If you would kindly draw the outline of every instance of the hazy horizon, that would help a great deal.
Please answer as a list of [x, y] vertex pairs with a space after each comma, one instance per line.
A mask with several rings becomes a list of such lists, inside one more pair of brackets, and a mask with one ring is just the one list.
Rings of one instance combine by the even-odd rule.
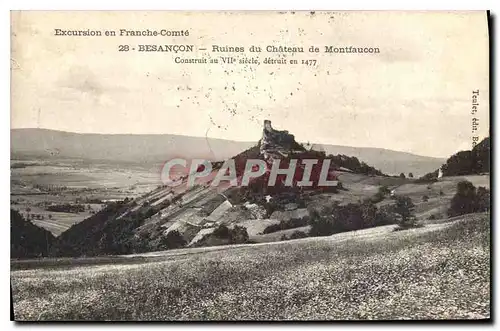
[[[77, 132], [64, 130], [60, 130], [45, 128], [21, 127], [17, 128], [11, 128], [11, 130], [45, 130], [61, 132], [73, 134], [90, 135], [120, 135], [135, 136], [146, 135], [153, 136], [168, 135], [172, 135], [184, 137], [203, 138], [222, 140], [231, 142], [250, 143], [256, 143], [260, 140], [260, 136], [255, 140], [241, 140], [221, 138], [214, 137], [196, 136], [180, 134], [164, 133], [105, 133], [83, 132]], [[318, 142], [310, 142], [311, 144], [316, 145], [325, 145], [330, 146], [349, 147], [360, 148], [377, 149], [381, 149], [398, 152], [411, 154], [417, 156], [434, 158], [439, 159], [446, 159], [452, 155], [438, 156], [432, 156], [420, 154], [413, 153], [402, 150], [397, 150], [384, 147], [357, 146], [351, 145], [340, 145]], [[297, 142], [302, 143], [307, 143], [307, 142], [296, 140]]]

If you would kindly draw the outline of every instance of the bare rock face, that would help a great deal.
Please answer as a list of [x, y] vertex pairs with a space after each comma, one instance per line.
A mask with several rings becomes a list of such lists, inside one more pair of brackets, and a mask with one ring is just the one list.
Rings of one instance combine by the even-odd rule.
[[262, 138], [260, 142], [260, 152], [266, 158], [274, 156], [287, 156], [291, 151], [299, 149], [299, 150], [304, 148], [295, 141], [294, 136], [285, 130], [282, 131], [273, 129], [270, 121], [265, 119]]

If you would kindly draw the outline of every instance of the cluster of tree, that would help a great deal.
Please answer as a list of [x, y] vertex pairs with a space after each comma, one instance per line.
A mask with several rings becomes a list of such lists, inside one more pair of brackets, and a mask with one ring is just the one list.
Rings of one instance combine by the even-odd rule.
[[490, 138], [488, 137], [478, 144], [470, 151], [461, 151], [450, 157], [442, 168], [443, 176], [455, 176], [484, 173], [490, 171]]
[[51, 205], [46, 208], [47, 211], [56, 212], [77, 213], [84, 212], [85, 210], [85, 206], [81, 204], [74, 204], [67, 203], [63, 204]]
[[437, 181], [439, 170], [435, 170], [435, 171], [422, 176], [414, 181], [416, 182], [414, 183], [432, 183]]
[[162, 238], [160, 242], [160, 246], [157, 248], [164, 249], [175, 249], [184, 247], [188, 244], [187, 243], [183, 236], [182, 236], [178, 231], [174, 230], [169, 232], [166, 236], [162, 236]]
[[11, 209], [11, 232], [10, 236], [11, 246], [11, 258], [24, 258], [45, 257], [49, 255], [49, 251], [56, 239], [50, 232], [33, 224], [30, 222], [25, 220], [18, 211]]
[[214, 236], [220, 239], [228, 240], [228, 244], [234, 244], [247, 243], [249, 239], [247, 231], [245, 227], [237, 226], [230, 228], [222, 224], [217, 227], [213, 233]]
[[396, 196], [395, 199], [395, 205], [391, 208], [396, 216], [396, 221], [399, 227], [395, 230], [403, 230], [421, 226], [417, 222], [414, 212], [415, 206], [410, 197], [404, 196]]
[[306, 217], [303, 218], [294, 218], [282, 220], [279, 223], [270, 225], [265, 228], [262, 233], [265, 234], [271, 233], [284, 230], [291, 229], [308, 225], [310, 220]]
[[345, 205], [334, 205], [330, 212], [322, 215], [315, 210], [311, 211], [311, 218], [310, 223], [311, 225], [310, 236], [324, 236], [342, 232], [350, 231], [390, 224], [394, 221], [389, 213], [385, 210], [377, 208], [371, 200], [366, 200], [358, 204], [352, 203]]
[[150, 223], [152, 224], [145, 225], [138, 231], [134, 231], [134, 235], [128, 238], [130, 249], [135, 253], [139, 253], [173, 249], [185, 247], [187, 242], [182, 234], [176, 230], [171, 231], [165, 234], [165, 229], [161, 223]]
[[[490, 172], [490, 137], [487, 137], [478, 144], [471, 149], [473, 150], [461, 151], [451, 156], [441, 168], [444, 176], [456, 176], [478, 174]], [[416, 181], [420, 182], [432, 182], [437, 180], [439, 169], [421, 177]]]
[[331, 162], [338, 167], [342, 167], [347, 168], [356, 173], [370, 175], [387, 176], [379, 170], [361, 161], [357, 158], [339, 154], [335, 156], [333, 155], [328, 155], [327, 158], [332, 160]]
[[471, 213], [489, 211], [491, 203], [489, 190], [483, 187], [476, 188], [470, 181], [462, 181], [457, 184], [457, 191], [451, 201], [448, 211], [448, 216], [451, 217]]
[[415, 206], [410, 197], [404, 196], [396, 196], [394, 199], [394, 204], [377, 208], [373, 202], [368, 199], [358, 204], [351, 203], [346, 205], [341, 206], [337, 204], [327, 213], [322, 215], [316, 212], [311, 215], [311, 229], [309, 233], [310, 236], [324, 236], [342, 232], [358, 230], [378, 226], [393, 224], [398, 224], [397, 230], [403, 230], [421, 226], [417, 221], [414, 212]]

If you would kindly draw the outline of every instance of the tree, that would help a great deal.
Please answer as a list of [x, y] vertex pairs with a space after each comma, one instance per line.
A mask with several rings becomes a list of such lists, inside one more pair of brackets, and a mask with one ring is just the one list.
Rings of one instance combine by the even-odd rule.
[[390, 194], [391, 190], [386, 186], [385, 185], [380, 187], [379, 186], [378, 192], [382, 194], [383, 195], [385, 195]]
[[457, 191], [453, 198], [452, 198], [448, 212], [449, 217], [478, 212], [482, 212], [490, 210], [490, 194], [489, 190], [483, 187], [479, 187], [477, 190], [471, 182], [467, 181], [462, 181], [457, 184]]
[[457, 191], [453, 198], [452, 198], [448, 212], [449, 217], [452, 217], [469, 213], [473, 213], [477, 210], [476, 189], [472, 183], [468, 181], [462, 181], [457, 184]]
[[407, 178], [406, 177], [404, 173], [400, 173], [399, 177], [403, 179]]
[[429, 199], [430, 198], [426, 195], [425, 194], [422, 198], [423, 203], [424, 202], [427, 202]]
[[411, 171], [408, 175], [409, 178], [413, 178], [414, 176], [412, 172]]
[[442, 170], [444, 176], [455, 176], [471, 174], [478, 174], [490, 171], [490, 139], [488, 136], [471, 150], [458, 152], [449, 158], [443, 166]]
[[169, 232], [166, 236], [162, 237], [161, 242], [162, 247], [166, 248], [167, 249], [173, 249], [183, 247], [187, 244], [185, 240], [181, 234], [176, 230], [174, 230]]
[[234, 228], [230, 230], [230, 242], [233, 244], [245, 243], [248, 242], [249, 237], [246, 228], [241, 226], [236, 225]]
[[415, 206], [411, 199], [406, 196], [396, 196], [396, 202], [394, 207], [394, 211], [398, 216], [399, 214], [398, 225], [403, 229], [411, 228], [416, 226], [416, 219], [414, 214], [414, 210]]
[[490, 210], [491, 200], [490, 195], [490, 191], [484, 187], [479, 187], [476, 192], [477, 210], [478, 212], [482, 212]]
[[374, 203], [368, 200], [365, 200], [364, 202], [360, 204], [361, 216], [363, 220], [363, 228], [367, 228], [376, 226], [377, 224], [377, 212], [378, 212], [377, 208]]

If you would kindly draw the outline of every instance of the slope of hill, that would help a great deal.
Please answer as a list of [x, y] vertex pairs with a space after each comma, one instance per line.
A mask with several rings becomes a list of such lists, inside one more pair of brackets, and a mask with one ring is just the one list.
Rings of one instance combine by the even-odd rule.
[[25, 258], [47, 256], [51, 245], [55, 242], [55, 237], [48, 231], [35, 225], [30, 222], [25, 220], [19, 212], [15, 210], [11, 210], [11, 258]]
[[[11, 129], [11, 152], [13, 157], [21, 158], [26, 157], [36, 157], [45, 158], [54, 156], [72, 158], [79, 158], [91, 160], [106, 160], [128, 162], [145, 162], [158, 163], [174, 157], [197, 158], [205, 158], [211, 160], [220, 160], [229, 158], [253, 146], [255, 142], [240, 142], [213, 138], [193, 137], [165, 134], [152, 135], [104, 134], [81, 134], [43, 129]], [[320, 145], [326, 154], [354, 156], [387, 174], [412, 173], [417, 176], [424, 174], [438, 168], [443, 163], [444, 159], [422, 156], [379, 148], [368, 148], [326, 145]]]
[[[252, 179], [248, 185], [230, 187], [210, 184], [217, 170], [192, 186], [187, 185], [187, 178], [182, 179], [184, 185], [176, 187], [162, 186], [134, 200], [115, 203], [80, 223], [76, 224], [60, 235], [52, 250], [53, 255], [72, 256], [93, 256], [105, 254], [120, 254], [160, 250], [168, 247], [171, 236], [182, 237], [182, 241], [190, 246], [211, 243], [223, 243], [244, 242], [249, 239], [245, 224], [258, 223], [270, 218], [286, 221], [300, 214], [298, 224], [303, 225], [309, 215], [304, 201], [323, 192], [327, 201], [339, 191], [337, 187], [320, 184], [320, 173], [326, 169], [331, 183], [338, 184], [333, 170], [341, 166], [348, 166], [352, 168], [351, 173], [359, 172], [368, 176], [386, 177], [379, 171], [355, 158], [343, 157], [332, 158], [327, 168], [322, 166], [327, 157], [324, 152], [308, 151], [294, 141], [294, 136], [286, 131], [273, 130], [269, 121], [263, 130], [263, 136], [257, 145], [233, 157], [235, 164], [236, 177], [241, 180], [248, 159], [258, 159], [269, 167], [278, 158], [283, 168], [289, 160], [315, 159], [317, 163], [310, 169], [310, 187], [300, 187], [296, 184], [304, 176], [304, 165], [299, 161], [295, 169], [291, 186], [284, 185], [284, 175], [277, 176], [276, 185], [267, 185], [270, 174], [269, 168], [260, 177]], [[355, 193], [350, 192], [348, 196], [360, 198]], [[214, 166], [222, 167], [218, 161]], [[215, 240], [214, 236], [223, 236]]]
[[[211, 242], [221, 244], [225, 241], [209, 239], [223, 226], [221, 233], [225, 233], [225, 239], [229, 239], [231, 228], [247, 231], [247, 239], [256, 242], [268, 241], [270, 236], [264, 236], [273, 231], [279, 232], [271, 237], [279, 241], [287, 232], [280, 232], [309, 225], [314, 213], [331, 210], [336, 204], [349, 205], [355, 210], [362, 201], [373, 200], [381, 187], [410, 196], [417, 206], [417, 219], [447, 217], [445, 212], [456, 189], [456, 183], [463, 178], [447, 178], [446, 182], [435, 183], [430, 185], [405, 178], [385, 176], [366, 164], [358, 171], [336, 171], [336, 177], [343, 187], [330, 189], [316, 188], [297, 190], [293, 187], [288, 188], [276, 187], [269, 189], [261, 180], [265, 175], [246, 187], [216, 187], [209, 185], [214, 176], [207, 176], [208, 181], [198, 182], [193, 188], [183, 185], [176, 187], [161, 186], [137, 199], [114, 203], [96, 214], [62, 233], [52, 250], [54, 256], [96, 256], [106, 254], [126, 254], [161, 250], [169, 247], [169, 236], [180, 236], [189, 248]], [[270, 153], [286, 162], [287, 150], [276, 145], [267, 151], [259, 144], [233, 157], [237, 170], [244, 168], [246, 159], [261, 158]], [[365, 214], [370, 220], [362, 220], [359, 226], [374, 226], [395, 222], [376, 210], [394, 202], [383, 197], [375, 201], [376, 205], [362, 205], [371, 211]], [[292, 157], [304, 156], [322, 159], [325, 153], [301, 150]], [[360, 165], [356, 158], [336, 157], [332, 161]], [[283, 133], [286, 141], [289, 133]], [[281, 140], [279, 130], [277, 140]], [[234, 242], [234, 238], [224, 243]]]
[[11, 263], [12, 294], [15, 320], [24, 321], [47, 320], [244, 320], [311, 320], [476, 319], [490, 318], [490, 231], [489, 214], [469, 214], [447, 223], [431, 224], [413, 230], [393, 232], [391, 226], [387, 226], [317, 238], [308, 238], [275, 243], [184, 249], [137, 256], [122, 256], [91, 259], [47, 259], [35, 261], [16, 261]]

